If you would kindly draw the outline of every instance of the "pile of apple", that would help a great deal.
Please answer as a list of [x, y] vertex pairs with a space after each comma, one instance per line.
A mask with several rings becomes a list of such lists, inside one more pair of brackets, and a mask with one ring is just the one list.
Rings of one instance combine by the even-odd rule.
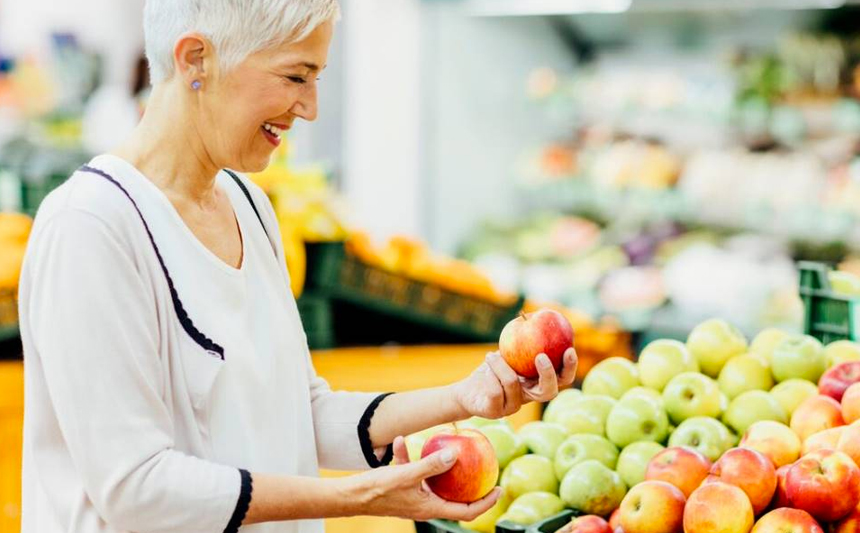
[[[827, 527], [831, 533], [860, 533], [860, 345], [843, 340], [825, 347], [814, 338], [770, 329], [761, 332], [750, 345], [738, 330], [723, 320], [708, 320], [695, 328], [686, 343], [658, 339], [644, 348], [637, 363], [621, 358], [608, 359], [595, 366], [584, 379], [581, 390], [566, 390], [547, 406], [542, 421], [528, 423], [515, 433], [505, 421], [470, 420], [463, 424], [483, 433], [493, 447], [499, 463], [504, 497], [487, 513], [463, 527], [489, 533], [501, 519], [528, 526], [570, 507], [584, 514], [565, 527], [564, 533], [820, 533]], [[438, 428], [406, 439], [415, 451]]]

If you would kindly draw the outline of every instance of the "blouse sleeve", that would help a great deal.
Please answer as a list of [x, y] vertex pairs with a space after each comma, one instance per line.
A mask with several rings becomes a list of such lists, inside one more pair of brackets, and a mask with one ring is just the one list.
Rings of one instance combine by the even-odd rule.
[[71, 459], [78, 472], [87, 495], [103, 520], [116, 529], [144, 533], [236, 531], [249, 504], [251, 491], [250, 473], [174, 451], [173, 419], [161, 393], [164, 372], [158, 354], [159, 337], [152, 292], [138, 270], [129, 249], [102, 219], [84, 210], [64, 209], [48, 220], [31, 242], [26, 267], [28, 290], [27, 317], [39, 367], [43, 371], [52, 410]]

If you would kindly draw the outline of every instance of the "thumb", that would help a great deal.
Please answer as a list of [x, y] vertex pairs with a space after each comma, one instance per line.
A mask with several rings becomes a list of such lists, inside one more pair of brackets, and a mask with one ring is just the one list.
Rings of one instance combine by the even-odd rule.
[[413, 463], [413, 471], [418, 478], [422, 480], [445, 472], [451, 469], [456, 462], [458, 453], [456, 449], [448, 447], [431, 454], [417, 462]]

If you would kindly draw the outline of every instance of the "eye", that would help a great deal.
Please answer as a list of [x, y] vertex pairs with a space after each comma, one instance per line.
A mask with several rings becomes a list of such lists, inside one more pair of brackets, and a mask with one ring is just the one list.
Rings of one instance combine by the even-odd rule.
[[298, 76], [286, 76], [286, 79], [294, 83], [300, 84], [304, 84], [308, 82], [305, 78]]

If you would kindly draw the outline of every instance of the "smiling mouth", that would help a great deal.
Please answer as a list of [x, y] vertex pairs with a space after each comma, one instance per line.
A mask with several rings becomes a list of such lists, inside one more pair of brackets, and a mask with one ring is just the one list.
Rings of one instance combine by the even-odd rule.
[[279, 124], [275, 125], [267, 122], [261, 126], [261, 130], [264, 136], [272, 145], [276, 147], [280, 145], [283, 135], [289, 128], [289, 126]]

